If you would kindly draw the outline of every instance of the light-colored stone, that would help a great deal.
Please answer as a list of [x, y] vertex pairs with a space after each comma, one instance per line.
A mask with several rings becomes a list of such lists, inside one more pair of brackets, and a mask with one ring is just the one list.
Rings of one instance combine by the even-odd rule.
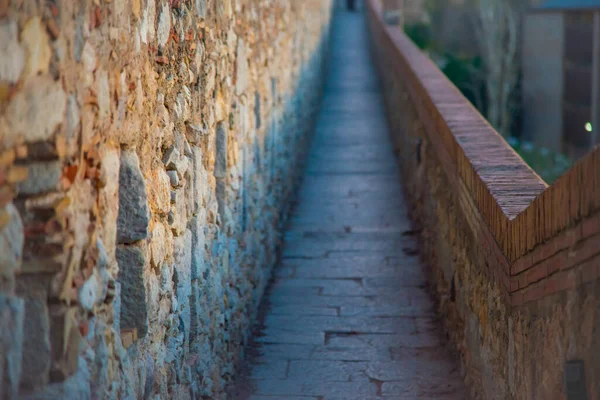
[[152, 264], [155, 266], [159, 266], [166, 258], [170, 251], [167, 247], [170, 245], [170, 241], [168, 241], [170, 235], [164, 225], [160, 223], [156, 223], [152, 232], [151, 245]]
[[107, 148], [101, 153], [100, 183], [103, 187], [98, 201], [101, 212], [100, 220], [102, 224], [102, 231], [101, 235], [109, 259], [114, 255], [114, 251], [117, 241], [117, 226], [114, 222], [118, 217], [119, 191], [119, 181], [120, 155], [118, 150], [113, 148]]
[[[180, 188], [176, 190], [176, 195], [173, 210], [174, 213], [173, 217], [173, 221], [171, 223], [171, 230], [175, 236], [179, 236], [183, 233], [186, 228], [189, 217], [188, 213], [191, 207], [186, 200], [187, 200], [186, 192], [186, 188]], [[190, 193], [192, 191], [187, 191]]]
[[90, 278], [84, 283], [79, 292], [78, 297], [79, 302], [84, 309], [89, 312], [93, 312], [96, 306], [99, 306], [105, 299], [107, 292], [107, 285], [110, 278], [106, 270], [102, 270], [94, 269], [94, 270]]
[[200, 124], [192, 123], [188, 123], [186, 126], [186, 137], [190, 144], [195, 145], [199, 144], [202, 137], [208, 134], [204, 128]]
[[155, 35], [155, 31], [156, 9], [155, 0], [148, 0], [146, 7], [144, 10], [140, 28], [140, 33], [141, 39], [144, 44], [147, 44], [154, 40]]
[[24, 236], [22, 220], [15, 206], [11, 202], [2, 209], [0, 209], [0, 241], [0, 274], [6, 279], [13, 280], [13, 274], [18, 270], [20, 266], [24, 241]]
[[236, 82], [235, 86], [237, 95], [240, 95], [245, 92], [248, 87], [249, 83], [249, 72], [247, 48], [245, 43], [241, 37], [238, 41], [236, 55]]
[[98, 103], [99, 108], [98, 115], [101, 119], [109, 119], [111, 112], [111, 97], [109, 85], [108, 76], [106, 71], [96, 71], [96, 88]]
[[0, 131], [0, 144], [9, 147], [19, 142], [30, 142], [50, 139], [59, 125], [63, 122], [65, 114], [67, 97], [60, 82], [54, 81], [48, 77], [40, 77], [35, 79], [29, 79], [25, 85], [9, 103], [6, 112], [6, 118], [7, 128], [11, 135], [7, 136]]
[[76, 137], [77, 129], [80, 125], [80, 109], [76, 99], [74, 95], [69, 95], [67, 102], [67, 108], [66, 117], [67, 115], [66, 124], [66, 129], [65, 133], [66, 135], [67, 141], [71, 141]]
[[179, 93], [176, 100], [174, 107], [175, 113], [177, 118], [186, 121], [189, 119], [190, 115], [189, 107], [188, 105], [188, 101], [183, 93]]
[[177, 172], [178, 171], [172, 170], [166, 172], [169, 177], [170, 181], [172, 187], [178, 187], [180, 182], [179, 179]]
[[158, 213], [163, 214], [169, 213], [171, 200], [170, 196], [171, 186], [170, 177], [162, 166], [154, 169], [151, 174], [151, 179], [149, 179], [149, 199], [151, 200], [151, 204], [154, 204]]
[[196, 15], [201, 18], [205, 18], [206, 16], [206, 0], [195, 0], [195, 7]]
[[192, 243], [192, 232], [187, 229], [182, 236], [176, 238], [174, 242], [174, 280], [176, 283], [176, 294], [180, 317], [183, 319], [183, 325], [185, 336], [189, 338], [189, 331], [191, 323], [190, 307], [191, 285]]
[[136, 18], [139, 18], [141, 9], [140, 0], [132, 0], [131, 4], [132, 10], [133, 13]]
[[89, 73], [93, 73], [96, 69], [98, 61], [97, 59], [96, 52], [93, 45], [90, 41], [86, 41], [83, 47], [81, 57], [81, 61], [83, 65], [85, 71]]
[[179, 150], [174, 146], [171, 146], [165, 153], [162, 159], [163, 163], [167, 169], [168, 170], [176, 170], [181, 158]]
[[25, 66], [26, 58], [26, 51], [19, 42], [17, 21], [9, 19], [5, 19], [0, 22], [0, 46], [0, 82], [5, 81], [9, 83], [16, 83], [20, 78]]
[[25, 23], [24, 27], [21, 33], [21, 40], [27, 51], [27, 60], [25, 70], [25, 74], [27, 77], [45, 73], [48, 71], [52, 53], [49, 43], [49, 38], [41, 18], [34, 17]]
[[158, 44], [163, 47], [166, 46], [170, 36], [171, 24], [171, 14], [168, 1], [162, 4], [162, 9], [159, 16], [157, 32], [157, 36]]

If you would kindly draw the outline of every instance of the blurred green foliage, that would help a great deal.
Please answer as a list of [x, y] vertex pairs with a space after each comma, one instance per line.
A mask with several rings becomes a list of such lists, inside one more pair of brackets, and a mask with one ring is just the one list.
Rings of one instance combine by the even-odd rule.
[[425, 23], [419, 22], [420, 23], [407, 24], [404, 28], [406, 34], [419, 48], [423, 50], [427, 50], [431, 47], [432, 43], [432, 33], [431, 26]]
[[[444, 52], [437, 49], [434, 42], [431, 28], [428, 24], [420, 22], [413, 24], [407, 24], [404, 29], [406, 34], [418, 47], [429, 55], [448, 78], [481, 113], [485, 116], [485, 81], [483, 77], [483, 66], [481, 58], [464, 56]], [[551, 184], [572, 166], [573, 162], [563, 154], [552, 152], [544, 148], [536, 147], [532, 142], [520, 141], [515, 135], [506, 139], [509, 144], [523, 159], [546, 183]]]
[[530, 142], [520, 141], [514, 137], [510, 137], [507, 141], [523, 159], [546, 183], [551, 184], [567, 171], [572, 166], [573, 161], [568, 158], [564, 154], [553, 152], [545, 148], [536, 146]]
[[454, 55], [446, 52], [443, 56], [443, 64], [440, 68], [454, 85], [462, 92], [465, 97], [483, 113], [485, 109], [485, 88], [482, 77], [483, 75], [483, 67], [481, 57], [469, 57]]

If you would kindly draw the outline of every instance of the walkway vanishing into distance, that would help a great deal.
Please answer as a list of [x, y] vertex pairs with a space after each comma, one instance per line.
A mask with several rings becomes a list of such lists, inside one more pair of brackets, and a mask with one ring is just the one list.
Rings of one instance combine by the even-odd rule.
[[444, 345], [433, 303], [428, 292], [415, 236], [408, 218], [392, 144], [388, 136], [382, 101], [375, 72], [369, 56], [367, 31], [362, 14], [339, 12], [333, 24], [330, 71], [316, 133], [296, 207], [287, 230], [281, 263], [275, 270], [275, 278], [263, 301], [261, 320], [247, 354], [247, 364], [237, 384], [233, 398], [259, 400], [287, 399], [340, 400], [402, 399], [464, 399], [464, 394], [457, 361], [451, 357]]

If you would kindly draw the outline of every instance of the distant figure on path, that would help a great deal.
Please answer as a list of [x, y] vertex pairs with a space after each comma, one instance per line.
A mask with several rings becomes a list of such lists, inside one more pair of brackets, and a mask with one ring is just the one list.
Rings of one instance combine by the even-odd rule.
[[347, 0], [347, 7], [349, 11], [355, 11], [355, 0]]

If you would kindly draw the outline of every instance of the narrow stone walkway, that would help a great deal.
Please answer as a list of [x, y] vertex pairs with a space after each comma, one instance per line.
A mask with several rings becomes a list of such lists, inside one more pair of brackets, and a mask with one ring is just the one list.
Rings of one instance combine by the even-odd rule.
[[247, 369], [237, 383], [235, 399], [280, 400], [462, 399], [464, 395], [457, 362], [451, 358], [443, 345], [432, 301], [425, 289], [426, 283], [419, 260], [417, 243], [407, 216], [392, 146], [388, 134], [377, 78], [369, 57], [366, 28], [362, 14], [340, 12], [334, 21], [331, 63], [325, 96], [310, 157], [295, 211], [286, 235], [283, 256], [263, 305], [263, 316], [248, 353]]

